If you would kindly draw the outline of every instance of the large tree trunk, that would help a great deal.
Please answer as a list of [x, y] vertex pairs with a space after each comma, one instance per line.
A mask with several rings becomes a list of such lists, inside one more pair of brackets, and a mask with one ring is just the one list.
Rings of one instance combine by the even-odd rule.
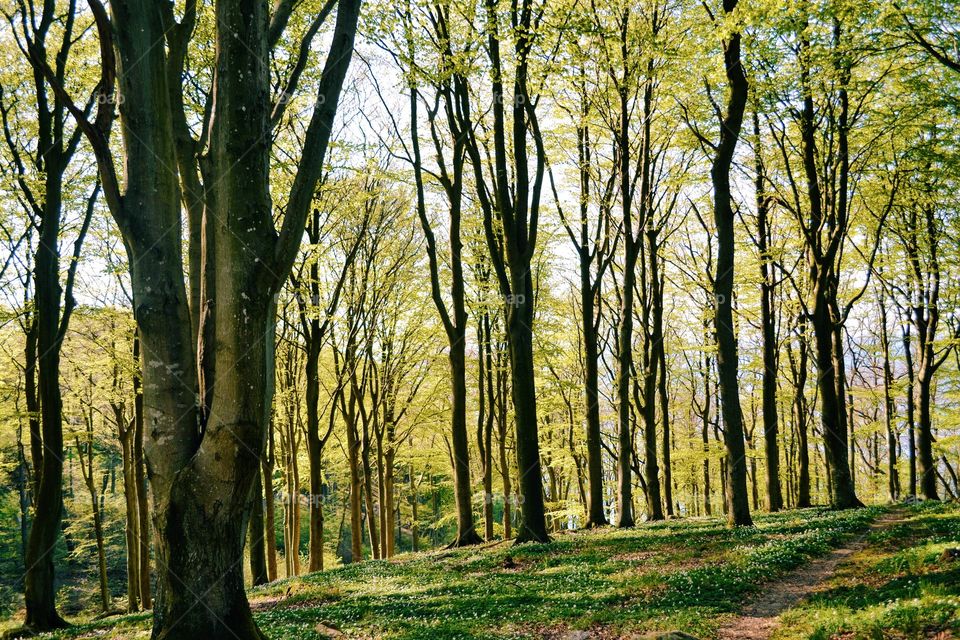
[[[271, 97], [268, 5], [249, 1], [216, 3], [216, 60], [208, 150], [201, 161], [210, 178], [205, 190], [207, 249], [202, 255], [215, 295], [216, 313], [199, 349], [204, 378], [198, 375], [197, 343], [184, 281], [180, 183], [173, 119], [185, 106], [176, 102], [183, 93], [166, 85], [181, 82], [178, 66], [173, 7], [142, 0], [112, 0], [110, 20], [100, 2], [90, 1], [102, 45], [105, 97], [112, 97], [114, 53], [118, 58], [125, 171], [122, 184], [102, 125], [109, 125], [116, 102], [103, 99], [95, 123], [85, 122], [84, 131], [96, 155], [107, 201], [128, 249], [136, 321], [143, 341], [143, 381], [146, 394], [144, 449], [149, 464], [157, 542], [157, 593], [153, 632], [154, 638], [260, 639], [244, 593], [242, 558], [251, 491], [264, 442], [264, 402], [269, 302], [292, 265], [321, 170], [340, 92], [352, 51], [359, 9], [357, 0], [340, 0], [333, 39], [280, 231], [275, 230], [270, 190]], [[50, 489], [50, 518], [59, 519], [59, 489]], [[42, 398], [43, 410], [59, 408], [59, 401]], [[216, 375], [215, 387], [207, 376], [208, 364]], [[187, 10], [184, 22], [196, 17]]]

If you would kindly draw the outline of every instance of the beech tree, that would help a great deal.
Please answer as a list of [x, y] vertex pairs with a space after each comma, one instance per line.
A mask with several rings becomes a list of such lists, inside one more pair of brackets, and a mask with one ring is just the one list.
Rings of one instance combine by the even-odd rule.
[[[89, 113], [96, 101], [104, 98], [97, 88], [77, 106], [55, 89], [63, 85], [68, 73], [76, 73], [72, 52], [79, 28], [76, 3], [72, 0], [64, 6], [46, 1], [39, 10], [22, 2], [6, 17], [22, 56], [33, 63], [32, 83], [9, 92], [0, 87], [0, 104], [5, 142], [20, 201], [37, 233], [33, 262], [34, 306], [27, 337], [27, 406], [39, 419], [31, 418], [31, 449], [35, 489], [33, 518], [26, 550], [25, 598], [27, 610], [25, 625], [30, 631], [47, 631], [67, 625], [56, 610], [55, 574], [52, 553], [59, 536], [62, 515], [63, 431], [63, 404], [60, 383], [60, 354], [75, 305], [74, 286], [81, 250], [100, 190], [99, 182], [92, 188], [85, 204], [70, 200], [68, 174], [83, 137], [79, 126], [70, 127], [70, 111]], [[68, 260], [66, 281], [61, 285], [61, 239], [69, 218], [69, 208], [80, 206], [82, 221]], [[36, 120], [36, 144], [18, 139], [14, 129], [25, 119]], [[15, 95], [26, 94], [31, 104], [14, 107]]]
[[[183, 81], [188, 46], [200, 14], [196, 2], [187, 2], [178, 21], [173, 5], [144, 0], [110, 2], [111, 16], [100, 2], [91, 2], [100, 44], [102, 74], [97, 95], [98, 108], [93, 119], [73, 99], [45, 58], [31, 54], [31, 61], [78, 122], [96, 156], [107, 204], [127, 247], [136, 318], [144, 349], [145, 451], [151, 472], [158, 559], [153, 637], [261, 638], [244, 595], [241, 565], [250, 494], [264, 442], [264, 393], [270, 304], [296, 256], [324, 160], [340, 92], [351, 57], [360, 4], [358, 0], [339, 0], [332, 40], [290, 193], [282, 208], [282, 226], [275, 230], [269, 167], [272, 129], [298, 82], [292, 74], [281, 96], [273, 95], [269, 60], [295, 7], [293, 2], [280, 2], [271, 13], [264, 3], [216, 2], [211, 16], [217, 53], [202, 136], [195, 139], [187, 125]], [[123, 143], [122, 174], [109, 141], [115, 94], [119, 109]], [[191, 260], [185, 265], [181, 240], [181, 202], [193, 218], [191, 228]], [[191, 302], [182, 274], [191, 271]], [[313, 37], [307, 37], [299, 45], [307, 56]], [[196, 183], [202, 172], [204, 188]]]
[[731, 166], [743, 123], [748, 97], [748, 84], [741, 57], [741, 35], [736, 25], [728, 26], [728, 21], [736, 19], [737, 0], [723, 0], [723, 15], [715, 18], [730, 31], [723, 33], [723, 56], [729, 95], [726, 109], [722, 113], [720, 139], [714, 149], [714, 157], [711, 169], [717, 242], [717, 256], [713, 281], [715, 301], [715, 328], [718, 347], [717, 363], [724, 438], [727, 452], [725, 497], [728, 523], [737, 526], [752, 526], [746, 490], [746, 459], [738, 379], [737, 347], [733, 317], [734, 291], [734, 232], [735, 216], [730, 185]]

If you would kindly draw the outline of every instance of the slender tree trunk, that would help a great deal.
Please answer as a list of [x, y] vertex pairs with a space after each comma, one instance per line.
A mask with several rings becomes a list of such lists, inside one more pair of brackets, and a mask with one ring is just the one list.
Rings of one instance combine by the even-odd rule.
[[93, 457], [93, 436], [92, 423], [93, 417], [91, 408], [88, 418], [87, 441], [82, 445], [78, 438], [76, 444], [77, 454], [80, 461], [83, 478], [90, 497], [97, 554], [97, 560], [99, 584], [99, 591], [102, 613], [110, 610], [111, 598], [108, 584], [101, 508], [94, 482]]
[[392, 447], [385, 453], [384, 460], [385, 467], [384, 474], [384, 508], [386, 512], [386, 522], [384, 527], [385, 543], [384, 555], [387, 559], [395, 556], [397, 539], [396, 534], [398, 530], [396, 517], [397, 511], [393, 506], [396, 502], [395, 481], [395, 453]]
[[755, 143], [755, 182], [757, 205], [757, 245], [760, 255], [761, 293], [761, 320], [763, 343], [762, 408], [767, 479], [766, 486], [770, 512], [776, 512], [784, 507], [779, 474], [779, 430], [776, 395], [778, 366], [774, 298], [776, 283], [770, 252], [769, 201], [766, 195], [766, 176], [761, 152], [759, 115], [754, 109], [753, 124]]
[[140, 580], [139, 576], [140, 564], [139, 558], [140, 546], [140, 538], [136, 475], [134, 467], [134, 429], [132, 424], [128, 426], [124, 425], [125, 416], [118, 413], [122, 462], [123, 468], [123, 480], [125, 511], [125, 531], [127, 582], [127, 609], [130, 613], [139, 611], [139, 602]]
[[418, 512], [419, 500], [417, 489], [417, 485], [414, 480], [414, 476], [413, 465], [411, 464], [409, 470], [409, 482], [411, 509], [411, 546], [413, 552], [419, 552], [419, 516]]
[[937, 474], [932, 447], [933, 439], [932, 430], [931, 407], [933, 372], [922, 363], [917, 377], [918, 413], [917, 443], [918, 477], [919, 489], [925, 500], [940, 500], [937, 490]]
[[905, 391], [906, 401], [906, 412], [909, 471], [909, 479], [908, 483], [909, 495], [914, 498], [917, 494], [917, 467], [916, 444], [915, 411], [915, 377], [912, 353], [912, 341], [909, 329], [905, 327], [903, 331], [902, 338], [906, 368], [907, 383]]
[[674, 516], [672, 467], [671, 460], [672, 447], [671, 438], [671, 428], [667, 371], [665, 350], [661, 346], [659, 350], [660, 363], [658, 391], [662, 432], [664, 499], [667, 515]]
[[[727, 458], [726, 499], [728, 521], [731, 526], [752, 526], [746, 487], [746, 466], [742, 415], [739, 398], [737, 347], [733, 321], [734, 255], [735, 249], [734, 215], [730, 183], [730, 171], [743, 120], [748, 94], [748, 84], [740, 58], [741, 38], [739, 31], [727, 36], [724, 46], [725, 66], [730, 93], [726, 113], [723, 118], [720, 140], [711, 170], [714, 195], [714, 209], [718, 250], [714, 284], [715, 306], [715, 327], [718, 347], [717, 364]], [[730, 14], [735, 8], [738, 0], [724, 0], [724, 12]]]
[[808, 436], [806, 386], [808, 354], [807, 356], [806, 320], [801, 318], [799, 328], [799, 346], [797, 360], [797, 365], [794, 372], [795, 384], [793, 407], [794, 420], [797, 428], [798, 444], [798, 473], [797, 508], [807, 508], [811, 506], [810, 468]]
[[512, 504], [513, 496], [512, 492], [510, 468], [507, 453], [507, 406], [506, 375], [500, 354], [498, 350], [497, 367], [497, 409], [499, 456], [503, 494], [503, 519], [502, 524], [504, 532], [504, 540], [512, 539]]
[[268, 579], [266, 562], [264, 520], [264, 505], [262, 477], [258, 470], [254, 482], [252, 493], [252, 501], [248, 537], [249, 535], [249, 556], [252, 584], [256, 586], [268, 583]]
[[[272, 582], [278, 579], [276, 529], [275, 502], [273, 488], [273, 458], [272, 454], [263, 458], [261, 462], [261, 476], [263, 485], [265, 501], [264, 512], [267, 571], [268, 581]], [[272, 431], [273, 427], [272, 421], [268, 428]], [[272, 433], [268, 436], [272, 442], [273, 437]]]
[[312, 319], [310, 334], [306, 347], [305, 368], [307, 427], [306, 431], [310, 466], [309, 470], [310, 488], [309, 513], [309, 571], [313, 572], [323, 570], [322, 503], [322, 471], [321, 467], [322, 447], [319, 431], [319, 357], [320, 353], [319, 332], [319, 321]]
[[136, 486], [139, 546], [139, 598], [141, 608], [145, 610], [152, 608], [151, 545], [152, 531], [149, 513], [148, 491], [149, 487], [146, 477], [146, 466], [144, 456], [144, 408], [141, 373], [142, 369], [141, 350], [138, 328], [134, 333], [133, 358], [135, 364], [133, 380], [134, 404], [134, 423], [133, 462]]
[[[895, 403], [891, 390], [894, 382], [890, 354], [890, 347], [887, 310], [885, 306], [886, 296], [881, 294], [879, 307], [880, 311], [880, 332], [883, 363], [884, 417], [888, 453], [887, 457], [888, 495], [891, 502], [898, 500], [900, 493], [900, 481], [897, 462], [897, 450], [898, 438], [894, 428]], [[879, 471], [879, 460], [876, 460], [877, 467]]]

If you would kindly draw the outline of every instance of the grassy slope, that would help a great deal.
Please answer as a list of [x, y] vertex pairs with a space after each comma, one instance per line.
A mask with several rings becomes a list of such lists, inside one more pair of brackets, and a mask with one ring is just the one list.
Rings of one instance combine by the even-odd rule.
[[939, 558], [944, 549], [960, 547], [960, 506], [947, 504], [922, 504], [908, 508], [908, 519], [886, 530], [871, 534], [868, 547], [854, 556], [824, 588], [802, 605], [784, 614], [782, 627], [774, 637], [778, 640], [841, 638], [845, 640], [874, 639], [927, 638], [945, 639], [960, 636], [960, 560], [942, 562]]
[[[762, 583], [843, 542], [852, 533], [863, 530], [880, 511], [874, 508], [842, 513], [813, 509], [757, 517], [757, 528], [728, 531], [720, 519], [692, 519], [642, 526], [630, 531], [608, 530], [557, 535], [553, 543], [515, 547], [501, 543], [467, 550], [403, 555], [391, 561], [371, 561], [273, 584], [250, 593], [259, 624], [273, 638], [323, 638], [317, 624], [331, 625], [350, 637], [401, 638], [564, 638], [574, 630], [591, 630], [591, 637], [617, 637], [645, 631], [679, 629], [706, 638]], [[79, 625], [63, 637], [145, 638], [149, 617], [144, 614]]]

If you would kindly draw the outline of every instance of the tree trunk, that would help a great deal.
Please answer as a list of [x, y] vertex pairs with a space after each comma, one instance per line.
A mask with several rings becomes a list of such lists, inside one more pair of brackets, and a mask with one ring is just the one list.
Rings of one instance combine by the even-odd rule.
[[119, 421], [118, 426], [120, 438], [122, 463], [123, 467], [123, 479], [125, 510], [125, 528], [128, 612], [139, 612], [139, 603], [140, 579], [139, 575], [140, 565], [139, 557], [140, 547], [140, 538], [136, 475], [134, 467], [134, 425], [124, 426], [125, 416], [118, 414]]
[[932, 382], [933, 374], [929, 367], [925, 367], [922, 362], [917, 380], [917, 389], [919, 410], [917, 426], [918, 480], [920, 492], [925, 500], [939, 500], [937, 489], [937, 473], [932, 448], [933, 441], [931, 412]]
[[[264, 513], [265, 523], [266, 556], [268, 581], [275, 581], [278, 577], [276, 532], [275, 527], [275, 505], [273, 485], [273, 457], [271, 453], [268, 460], [266, 456], [262, 459], [261, 472], [265, 501]], [[268, 428], [272, 431], [273, 427], [272, 423]], [[270, 433], [270, 441], [274, 438]]]
[[811, 506], [811, 496], [807, 412], [807, 401], [805, 393], [808, 360], [806, 330], [807, 323], [805, 319], [801, 318], [799, 328], [799, 345], [796, 368], [794, 372], [795, 386], [793, 408], [793, 413], [797, 431], [798, 441], [798, 467], [797, 508], [807, 508]]
[[506, 444], [507, 438], [507, 427], [506, 372], [504, 371], [501, 354], [498, 350], [497, 367], [497, 409], [499, 456], [503, 494], [503, 517], [502, 524], [504, 532], [504, 540], [512, 539], [512, 502], [513, 498], [510, 473], [510, 467], [508, 460]]
[[912, 353], [912, 343], [909, 329], [905, 326], [902, 337], [906, 367], [907, 384], [905, 389], [906, 405], [906, 412], [909, 473], [908, 483], [909, 495], [914, 498], [917, 494], [917, 468], [915, 414], [915, 377]]
[[321, 461], [323, 451], [319, 430], [319, 357], [320, 353], [319, 332], [319, 321], [313, 319], [310, 323], [311, 328], [306, 346], [305, 369], [307, 429], [306, 428], [309, 461], [310, 465], [309, 470], [310, 494], [309, 505], [309, 572], [315, 572], [323, 569], [322, 500], [322, 491], [323, 487]]
[[[717, 366], [727, 456], [725, 489], [728, 523], [733, 526], [752, 526], [746, 486], [746, 467], [742, 415], [739, 398], [737, 347], [732, 314], [733, 302], [735, 237], [734, 227], [735, 217], [730, 186], [730, 171], [743, 120], [748, 93], [748, 85], [740, 57], [741, 37], [738, 31], [728, 35], [724, 45], [724, 59], [730, 94], [721, 129], [721, 137], [711, 170], [714, 195], [714, 209], [718, 250], [714, 284], [715, 308], [715, 326], [718, 349]], [[738, 0], [724, 0], [724, 12], [730, 14], [735, 8]]]
[[818, 288], [816, 301], [811, 320], [815, 338], [814, 342], [818, 373], [818, 387], [820, 396], [821, 414], [824, 436], [824, 450], [830, 477], [830, 498], [831, 506], [842, 509], [862, 506], [855, 493], [850, 472], [848, 457], [848, 440], [845, 426], [846, 416], [844, 404], [838, 395], [838, 383], [837, 378], [840, 374], [836, 367], [839, 358], [835, 353], [834, 330], [823, 288]]
[[466, 396], [465, 325], [461, 333], [458, 326], [455, 332], [460, 337], [450, 343], [449, 360], [452, 390], [451, 400], [452, 404], [452, 452], [454, 460], [454, 491], [457, 516], [457, 534], [450, 546], [455, 547], [479, 544], [482, 540], [475, 530], [469, 464], [469, 454], [466, 419]]
[[[879, 302], [880, 316], [880, 332], [883, 363], [884, 418], [888, 453], [887, 457], [888, 495], [891, 502], [898, 501], [900, 493], [900, 481], [897, 462], [897, 451], [898, 437], [894, 428], [895, 402], [891, 391], [894, 382], [893, 373], [890, 357], [890, 347], [887, 310], [885, 306], [886, 296], [881, 294]], [[879, 471], [879, 460], [876, 460], [877, 467]]]
[[258, 469], [256, 474], [252, 493], [251, 510], [249, 529], [249, 550], [250, 570], [253, 587], [268, 583], [265, 546], [264, 541], [265, 537], [264, 526], [264, 505], [262, 477]]
[[515, 414], [517, 459], [520, 491], [522, 498], [521, 511], [523, 518], [516, 540], [520, 542], [545, 542], [549, 540], [546, 524], [539, 446], [532, 330], [534, 294], [531, 270], [527, 269], [519, 274], [514, 274], [513, 291], [517, 292], [513, 307], [508, 310], [508, 333], [511, 363], [512, 393]]
[[669, 401], [668, 384], [665, 349], [661, 347], [659, 351], [660, 364], [658, 392], [662, 430], [664, 500], [668, 516], [674, 516], [672, 467], [671, 458], [671, 427]]
[[778, 366], [774, 298], [776, 283], [770, 251], [771, 232], [769, 226], [769, 201], [766, 195], [766, 176], [761, 152], [759, 115], [754, 109], [753, 122], [755, 142], [755, 184], [757, 204], [757, 247], [760, 254], [761, 296], [761, 321], [763, 345], [762, 405], [765, 453], [767, 473], [766, 485], [770, 512], [776, 512], [784, 508], [779, 475], [779, 430], [776, 395]]

